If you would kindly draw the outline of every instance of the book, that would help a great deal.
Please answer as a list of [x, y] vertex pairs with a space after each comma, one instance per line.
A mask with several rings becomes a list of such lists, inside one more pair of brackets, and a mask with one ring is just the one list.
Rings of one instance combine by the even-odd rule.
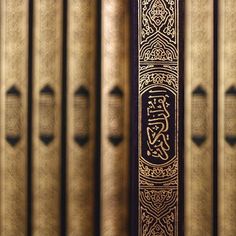
[[213, 45], [214, 41], [213, 30], [214, 23], [213, 18], [214, 13], [213, 0], [208, 1], [201, 0], [197, 1], [186, 1], [185, 13], [186, 17], [185, 34], [185, 121], [185, 234], [193, 236], [202, 235], [213, 235], [213, 80], [214, 82], [213, 66], [214, 50]]
[[67, 142], [68, 146], [67, 151], [67, 234], [72, 235], [91, 236], [95, 234], [94, 222], [95, 208], [95, 142], [96, 132], [95, 134], [96, 114], [95, 99], [97, 72], [96, 68], [97, 49], [97, 41], [96, 37], [97, 33], [97, 0], [77, 0], [79, 1], [68, 0], [68, 20], [67, 25], [68, 29], [67, 52], [68, 56], [67, 65], [67, 119], [67, 130], [68, 128]]
[[27, 103], [28, 89], [28, 0], [16, 1], [10, 0], [8, 1], [1, 1], [0, 5], [1, 25], [0, 36], [1, 34], [1, 57], [0, 61], [1, 81], [0, 123], [1, 121], [0, 130], [0, 154], [1, 168], [0, 177], [1, 195], [0, 200], [1, 216], [0, 235], [18, 235], [22, 236], [27, 234], [27, 127], [28, 107]]
[[236, 82], [235, 78], [236, 74], [235, 64], [236, 58], [235, 54], [236, 50], [236, 28], [235, 24], [236, 16], [236, 3], [232, 0], [219, 0], [218, 25], [218, 47], [219, 51], [218, 56], [218, 105], [219, 103], [218, 112], [218, 159], [218, 236], [232, 236], [236, 234], [236, 227], [235, 223], [236, 215], [236, 203], [235, 199], [236, 189], [235, 183], [236, 179], [236, 163], [235, 159], [236, 153]]
[[39, 235], [60, 235], [60, 202], [61, 158], [61, 96], [62, 74], [62, 20], [63, 0], [58, 0], [50, 1], [46, 0], [36, 1], [34, 3], [34, 9], [33, 13], [34, 17], [33, 38], [33, 109], [32, 113], [33, 131], [32, 176], [32, 234], [36, 236]]
[[132, 76], [137, 86], [137, 92], [133, 99], [139, 107], [134, 106], [133, 110], [136, 114], [137, 128], [132, 134], [133, 138], [138, 137], [135, 154], [131, 157], [138, 160], [136, 167], [138, 171], [137, 182], [137, 205], [138, 211], [136, 235], [183, 235], [183, 152], [183, 86], [184, 82], [183, 77], [183, 26], [184, 22], [183, 5], [183, 1], [147, 1], [139, 0], [136, 7], [137, 35], [137, 72], [137, 76]]
[[102, 31], [101, 42], [102, 52], [101, 71], [102, 69], [101, 82], [101, 208], [101, 217], [100, 221], [101, 225], [101, 235], [105, 236], [116, 235], [127, 236], [129, 231], [128, 210], [129, 212], [128, 203], [129, 181], [128, 171], [129, 172], [129, 83], [130, 79], [129, 64], [129, 0], [112, 1], [108, 0], [102, 0]]

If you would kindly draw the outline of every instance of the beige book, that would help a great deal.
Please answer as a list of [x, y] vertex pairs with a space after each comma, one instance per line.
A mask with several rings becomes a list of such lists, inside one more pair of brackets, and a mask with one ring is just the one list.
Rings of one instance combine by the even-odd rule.
[[1, 184], [0, 182], [1, 190], [0, 205], [1, 209], [0, 226], [0, 235], [26, 235], [27, 231], [27, 208], [26, 204], [27, 200], [27, 95], [28, 91], [27, 87], [28, 81], [28, 0], [17, 1], [11, 0], [5, 0], [0, 2], [0, 33], [1, 37], [0, 62], [0, 120], [0, 163], [1, 169], [0, 174]]
[[236, 59], [236, 2], [233, 0], [219, 0], [219, 17], [218, 15], [219, 22], [218, 36], [219, 42], [219, 54], [218, 58], [219, 66], [218, 76], [219, 80], [219, 89], [218, 93], [219, 103], [218, 115], [219, 119], [218, 128], [219, 131], [218, 168], [218, 230], [219, 236], [232, 236], [236, 235], [236, 197], [236, 152], [236, 65], [235, 67]]
[[129, 192], [128, 175], [129, 143], [129, 79], [130, 81], [129, 72], [129, 17], [128, 0], [102, 0], [102, 82], [101, 119], [101, 208], [101, 235], [106, 236], [123, 236], [128, 235], [128, 190]]
[[94, 181], [95, 147], [95, 124], [96, 120], [95, 101], [95, 85], [97, 76], [96, 69], [96, 43], [97, 39], [96, 24], [97, 0], [68, 0], [68, 32], [67, 51], [68, 55], [67, 76], [68, 80], [67, 109], [67, 125], [68, 129], [67, 142], [68, 146], [67, 155], [67, 235], [85, 236], [94, 236], [94, 201], [95, 185]]
[[61, 157], [60, 152], [61, 146], [60, 142], [61, 138], [61, 111], [62, 57], [62, 12], [63, 0], [34, 0], [34, 15], [33, 40], [34, 45], [33, 56], [33, 123], [33, 151], [32, 164], [33, 168], [32, 173], [33, 177], [32, 184], [32, 195], [33, 199], [32, 212], [33, 216], [32, 221], [32, 234], [35, 236], [40, 235], [56, 236], [60, 234], [60, 167]]
[[201, 235], [210, 236], [213, 232], [212, 226], [213, 212], [213, 121], [213, 0], [206, 1], [204, 0], [191, 0], [185, 2], [185, 19], [186, 23], [185, 28], [185, 115], [185, 236], [197, 236]]
[[13, 0], [4, 0], [0, 2], [0, 21], [1, 47], [0, 52], [1, 56], [0, 61], [0, 69], [1, 73], [0, 80], [0, 120], [0, 161], [1, 165], [0, 178], [1, 193], [0, 198], [1, 203], [0, 206], [1, 210], [0, 217], [0, 235], [16, 235], [23, 236], [27, 234], [27, 170], [27, 115], [28, 71], [28, 0], [23, 0], [19, 1]]

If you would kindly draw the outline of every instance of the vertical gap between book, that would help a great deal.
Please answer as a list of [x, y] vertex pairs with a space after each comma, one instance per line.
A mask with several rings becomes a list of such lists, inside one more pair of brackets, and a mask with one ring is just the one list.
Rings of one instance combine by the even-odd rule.
[[100, 236], [100, 192], [101, 180], [100, 169], [101, 163], [100, 165], [101, 156], [100, 158], [101, 152], [100, 144], [101, 142], [101, 32], [102, 28], [101, 24], [102, 8], [101, 0], [97, 0], [97, 35], [97, 62], [96, 66], [97, 71], [96, 86], [96, 142], [95, 159], [94, 166], [95, 171], [94, 188], [95, 193], [94, 202], [95, 206], [94, 221], [94, 226], [95, 236]]
[[28, 11], [28, 64], [28, 114], [27, 140], [27, 150], [28, 155], [27, 164], [27, 235], [30, 236], [32, 235], [32, 95], [33, 73], [33, 0], [29, 0]]
[[213, 235], [216, 236], [218, 235], [217, 229], [218, 207], [218, 175], [217, 177], [218, 169], [218, 0], [214, 0], [214, 76], [213, 107], [213, 114], [214, 118], [213, 127]]
[[185, 2], [186, 1], [183, 0], [179, 1], [179, 20], [178, 18], [179, 24], [179, 53], [179, 88], [179, 115], [178, 113], [179, 119], [179, 133], [178, 142], [179, 148], [178, 146], [179, 151], [178, 156], [179, 154], [179, 173], [178, 171], [179, 179], [179, 187], [178, 185], [179, 191], [179, 208], [178, 212], [179, 216], [178, 223], [178, 229], [179, 235], [183, 236], [184, 234], [184, 137], [185, 133], [184, 126], [185, 112], [184, 101], [185, 97], [184, 96], [185, 92], [184, 87], [185, 82], [184, 73], [184, 65], [185, 67], [184, 59], [185, 51], [184, 53], [185, 48], [184, 44], [185, 36]]
[[[129, 82], [129, 110], [130, 114], [129, 125], [129, 156], [130, 158], [128, 164], [129, 162], [129, 173], [132, 173], [132, 146], [133, 148], [132, 141], [132, 97], [132, 73], [133, 75], [132, 69], [129, 71], [130, 75]], [[128, 197], [128, 214], [129, 212], [128, 220], [129, 230], [128, 228], [129, 235], [132, 235], [132, 205], [131, 207], [132, 201], [132, 196], [131, 198], [132, 192], [132, 174], [130, 174], [128, 178], [129, 182], [128, 181], [129, 186]], [[132, 58], [131, 59], [132, 53], [132, 47], [130, 42], [131, 42], [133, 36], [132, 35], [132, 15], [131, 11], [132, 7], [132, 3], [130, 1], [128, 4], [128, 13], [129, 21], [128, 21], [130, 29], [129, 36], [129, 57], [131, 68], [132, 68]]]
[[67, 224], [66, 195], [67, 194], [66, 187], [66, 171], [67, 167], [66, 163], [67, 149], [67, 95], [67, 42], [67, 0], [63, 0], [63, 17], [62, 15], [63, 20], [63, 24], [62, 26], [63, 28], [62, 33], [63, 31], [62, 40], [62, 80], [61, 95], [62, 93], [61, 100], [61, 134], [61, 230], [61, 236], [65, 236], [66, 234], [67, 228]]
[[130, 129], [131, 133], [130, 138], [131, 143], [130, 154], [131, 157], [130, 164], [131, 181], [130, 186], [131, 187], [130, 202], [131, 228], [130, 226], [131, 234], [129, 235], [138, 235], [138, 68], [138, 26], [138, 1], [131, 1], [131, 48], [130, 46], [131, 54], [131, 82], [130, 91], [131, 97], [130, 101], [131, 109], [131, 124]]

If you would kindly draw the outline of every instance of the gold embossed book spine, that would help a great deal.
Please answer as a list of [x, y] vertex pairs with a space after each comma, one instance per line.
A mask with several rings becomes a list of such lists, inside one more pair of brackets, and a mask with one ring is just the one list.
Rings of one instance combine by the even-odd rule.
[[177, 0], [170, 1], [164, 0], [159, 1], [151, 0], [138, 0], [138, 7], [138, 95], [138, 158], [138, 200], [138, 236], [151, 235], [173, 235], [171, 236], [183, 235], [182, 228], [183, 219], [182, 208], [182, 190], [183, 186], [182, 181], [182, 171], [183, 159], [182, 150], [183, 138], [182, 123], [183, 119], [182, 115], [183, 111], [183, 46], [183, 1]]
[[0, 221], [0, 235], [17, 235], [22, 236], [27, 235], [27, 145], [27, 110], [28, 74], [28, 0], [4, 0], [0, 2], [0, 33], [1, 37], [0, 62], [0, 83], [1, 87], [0, 111], [0, 163], [1, 167], [0, 178], [1, 193], [0, 198], [0, 210], [1, 214]]
[[61, 109], [62, 59], [62, 16], [63, 0], [35, 0], [34, 4], [33, 51], [33, 119], [32, 117], [33, 127], [32, 180], [32, 197], [33, 201], [32, 208], [32, 235], [36, 236], [49, 235], [55, 236], [60, 235], [60, 170], [61, 156], [60, 152], [61, 148]]
[[97, 34], [96, 22], [97, 0], [68, 0], [68, 42], [67, 49], [68, 55], [67, 76], [68, 80], [67, 107], [68, 113], [67, 118], [68, 130], [67, 141], [68, 145], [67, 158], [67, 221], [68, 235], [73, 235], [82, 236], [86, 235], [91, 236], [95, 235], [94, 222], [94, 207], [95, 185], [94, 181], [95, 149], [95, 126], [96, 120], [95, 101], [96, 67], [96, 41], [95, 37]]
[[193, 236], [204, 235], [208, 236], [213, 235], [213, 144], [213, 52], [213, 17], [214, 11], [213, 0], [205, 1], [207, 0], [190, 0], [185, 2], [185, 84], [185, 235]]
[[129, 183], [128, 179], [129, 153], [129, 82], [130, 78], [129, 67], [129, 0], [102, 0], [102, 63], [101, 100], [101, 153], [101, 235], [106, 236], [114, 235], [115, 236], [124, 236], [128, 235], [128, 201]]
[[218, 153], [218, 197], [218, 236], [231, 236], [236, 235], [236, 203], [235, 199], [236, 189], [236, 159], [235, 161], [236, 153], [236, 69], [235, 65], [236, 59], [236, 27], [235, 23], [236, 19], [236, 2], [233, 0], [219, 0], [219, 14], [218, 18], [219, 22], [218, 36], [219, 42], [218, 46], [219, 52], [218, 60], [219, 64], [218, 76], [219, 80], [218, 101], [219, 106], [218, 113], [218, 117], [219, 121], [218, 126], [219, 137], [218, 141], [219, 146]]

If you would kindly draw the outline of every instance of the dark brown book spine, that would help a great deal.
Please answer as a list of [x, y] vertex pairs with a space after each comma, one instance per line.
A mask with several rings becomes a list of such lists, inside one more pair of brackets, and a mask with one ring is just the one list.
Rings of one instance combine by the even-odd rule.
[[138, 133], [138, 156], [132, 158], [138, 158], [138, 235], [173, 235], [171, 236], [183, 235], [183, 204], [182, 200], [183, 194], [183, 106], [183, 36], [183, 1], [176, 0], [172, 1], [139, 0], [138, 3], [138, 69], [137, 83], [138, 89]]

